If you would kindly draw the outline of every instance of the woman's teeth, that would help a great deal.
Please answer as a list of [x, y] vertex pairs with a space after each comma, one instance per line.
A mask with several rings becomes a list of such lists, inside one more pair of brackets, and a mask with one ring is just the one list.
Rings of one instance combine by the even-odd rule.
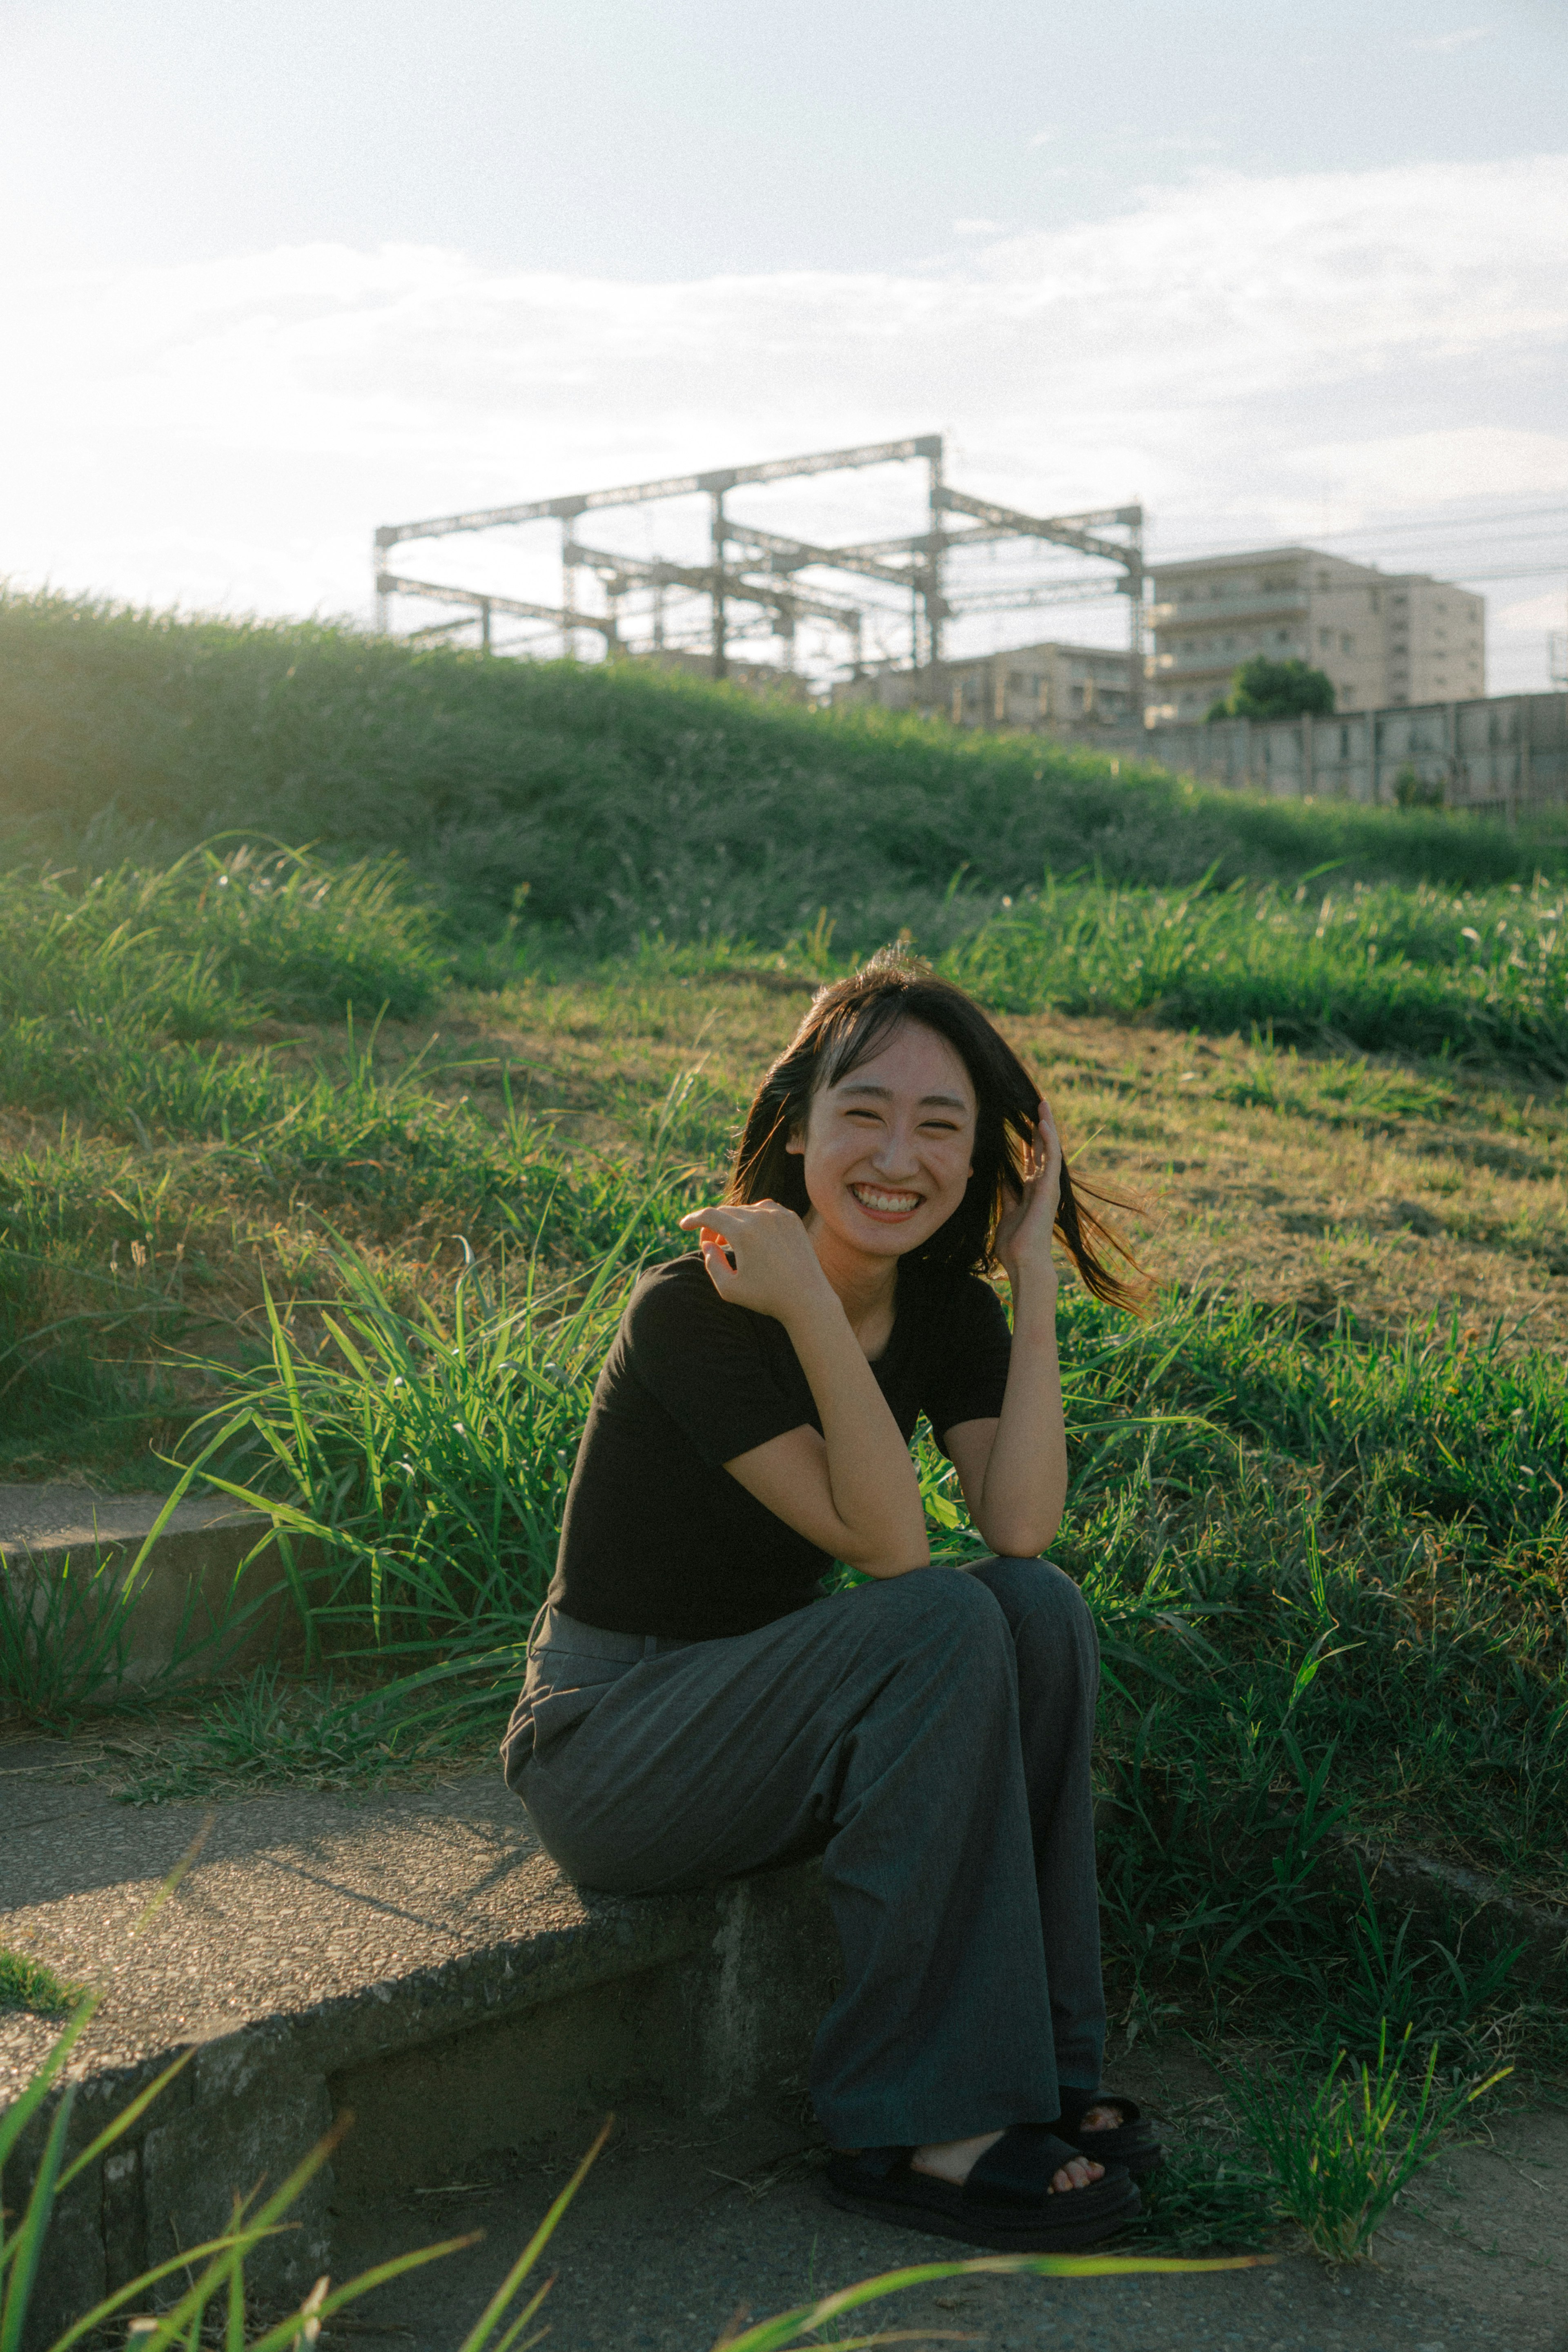
[[918, 1193], [886, 1192], [864, 1186], [851, 1186], [855, 1197], [868, 1209], [886, 1213], [906, 1213], [918, 1207], [921, 1197]]

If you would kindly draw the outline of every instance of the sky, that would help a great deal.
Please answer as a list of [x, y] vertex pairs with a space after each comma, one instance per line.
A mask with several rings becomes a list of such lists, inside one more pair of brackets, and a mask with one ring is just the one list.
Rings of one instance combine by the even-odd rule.
[[[1545, 687], [1548, 632], [1568, 628], [1568, 14], [1562, 0], [874, 0], [763, 8], [737, 0], [0, 0], [0, 570], [18, 582], [197, 611], [367, 615], [376, 524], [814, 449], [939, 430], [957, 484], [1038, 514], [1143, 500], [1153, 560], [1299, 539], [1368, 561], [1465, 579], [1487, 594], [1491, 690]], [[915, 469], [892, 468], [737, 494], [747, 520], [815, 539], [914, 530], [921, 520]], [[404, 548], [405, 569], [557, 604], [559, 541], [543, 527]], [[1053, 635], [1118, 643], [1125, 615], [1110, 603], [968, 622], [965, 647]], [[699, 502], [596, 518], [598, 541], [639, 553], [700, 554]], [[1007, 579], [1007, 551], [968, 559], [976, 586]]]

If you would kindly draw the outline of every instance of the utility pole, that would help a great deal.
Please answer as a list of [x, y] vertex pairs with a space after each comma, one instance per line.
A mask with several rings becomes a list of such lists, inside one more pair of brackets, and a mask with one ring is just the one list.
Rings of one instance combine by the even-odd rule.
[[573, 661], [577, 655], [577, 638], [575, 625], [577, 608], [577, 570], [573, 556], [575, 514], [563, 511], [560, 517], [562, 538], [562, 606], [564, 620], [562, 634], [564, 657]]
[[488, 656], [492, 653], [492, 610], [491, 600], [486, 596], [480, 599], [481, 648], [482, 655]]
[[1146, 704], [1146, 681], [1142, 509], [1136, 521], [1130, 526], [1125, 576], [1123, 585], [1129, 601], [1129, 711], [1134, 727], [1144, 728]]
[[374, 595], [374, 631], [379, 636], [390, 634], [390, 592], [382, 584], [388, 569], [388, 551], [396, 540], [395, 530], [382, 526], [376, 530], [374, 538], [373, 566]]
[[927, 658], [934, 673], [940, 663], [942, 653], [944, 513], [941, 499], [943, 486], [943, 443], [940, 436], [935, 437], [928, 455], [928, 504], [930, 534], [925, 574], [925, 632]]
[[705, 476], [701, 486], [710, 492], [710, 535], [712, 574], [711, 604], [711, 668], [714, 680], [721, 680], [727, 676], [725, 560], [727, 537], [724, 495], [734, 480], [733, 474]]

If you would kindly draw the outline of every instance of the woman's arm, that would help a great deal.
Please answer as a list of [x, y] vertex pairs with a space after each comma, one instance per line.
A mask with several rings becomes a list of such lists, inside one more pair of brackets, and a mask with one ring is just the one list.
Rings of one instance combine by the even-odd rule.
[[775, 1202], [704, 1210], [682, 1220], [685, 1228], [697, 1227], [708, 1276], [724, 1299], [774, 1317], [784, 1325], [810, 1386], [822, 1425], [821, 1434], [805, 1426], [787, 1433], [724, 1465], [746, 1490], [810, 1542], [876, 1577], [893, 1576], [930, 1562], [923, 1508], [915, 1465], [875, 1378], [798, 1215]]
[[946, 1432], [945, 1443], [956, 1468], [971, 1517], [988, 1547], [1003, 1556], [1031, 1557], [1044, 1550], [1057, 1533], [1066, 1500], [1067, 1460], [1056, 1329], [1058, 1283], [1050, 1246], [1060, 1187], [1061, 1149], [1048, 1105], [1041, 1100], [1037, 1145], [1029, 1153], [1019, 1201], [1003, 1215], [996, 1247], [1008, 1275], [1013, 1299], [1013, 1334], [1009, 1373], [1000, 1419], [968, 1422]]

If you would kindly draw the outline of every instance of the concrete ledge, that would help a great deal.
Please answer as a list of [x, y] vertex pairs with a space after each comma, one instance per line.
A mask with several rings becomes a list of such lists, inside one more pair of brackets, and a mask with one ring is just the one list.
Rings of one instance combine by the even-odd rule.
[[[197, 1862], [150, 1927], [133, 1936], [133, 1921], [203, 1824], [195, 1806], [131, 1811], [84, 1787], [24, 1780], [17, 1820], [0, 1828], [0, 1941], [103, 1989], [104, 2003], [74, 2056], [72, 2145], [81, 2146], [184, 2047], [196, 2055], [104, 2164], [64, 2200], [39, 2296], [37, 2342], [145, 2265], [223, 2228], [234, 2191], [278, 2179], [350, 2111], [356, 2122], [295, 2213], [298, 2229], [269, 2245], [254, 2273], [261, 2295], [284, 2300], [329, 2267], [333, 2210], [449, 2177], [480, 2154], [569, 2130], [581, 2142], [617, 2098], [653, 2095], [681, 2114], [717, 2115], [801, 2081], [814, 2030], [837, 1984], [837, 1947], [814, 1866], [664, 1899], [589, 1895], [562, 1880], [497, 1778], [371, 1799], [272, 1795], [218, 1809]], [[55, 2034], [42, 2020], [0, 2017], [0, 2102], [16, 2095]], [[7, 2204], [24, 2196], [47, 2118], [37, 2118], [3, 2185]]]
[[[266, 1657], [299, 1655], [303, 1635], [276, 1551], [245, 1564], [271, 1525], [263, 1514], [237, 1509], [220, 1496], [187, 1498], [179, 1503], [132, 1580], [132, 1570], [167, 1498], [157, 1495], [96, 1496], [81, 1486], [0, 1486], [0, 1574], [45, 1638], [107, 1660], [113, 1678], [140, 1685], [170, 1672], [203, 1678], [247, 1670]], [[303, 1573], [315, 1570], [316, 1548], [301, 1545], [297, 1555]]]

